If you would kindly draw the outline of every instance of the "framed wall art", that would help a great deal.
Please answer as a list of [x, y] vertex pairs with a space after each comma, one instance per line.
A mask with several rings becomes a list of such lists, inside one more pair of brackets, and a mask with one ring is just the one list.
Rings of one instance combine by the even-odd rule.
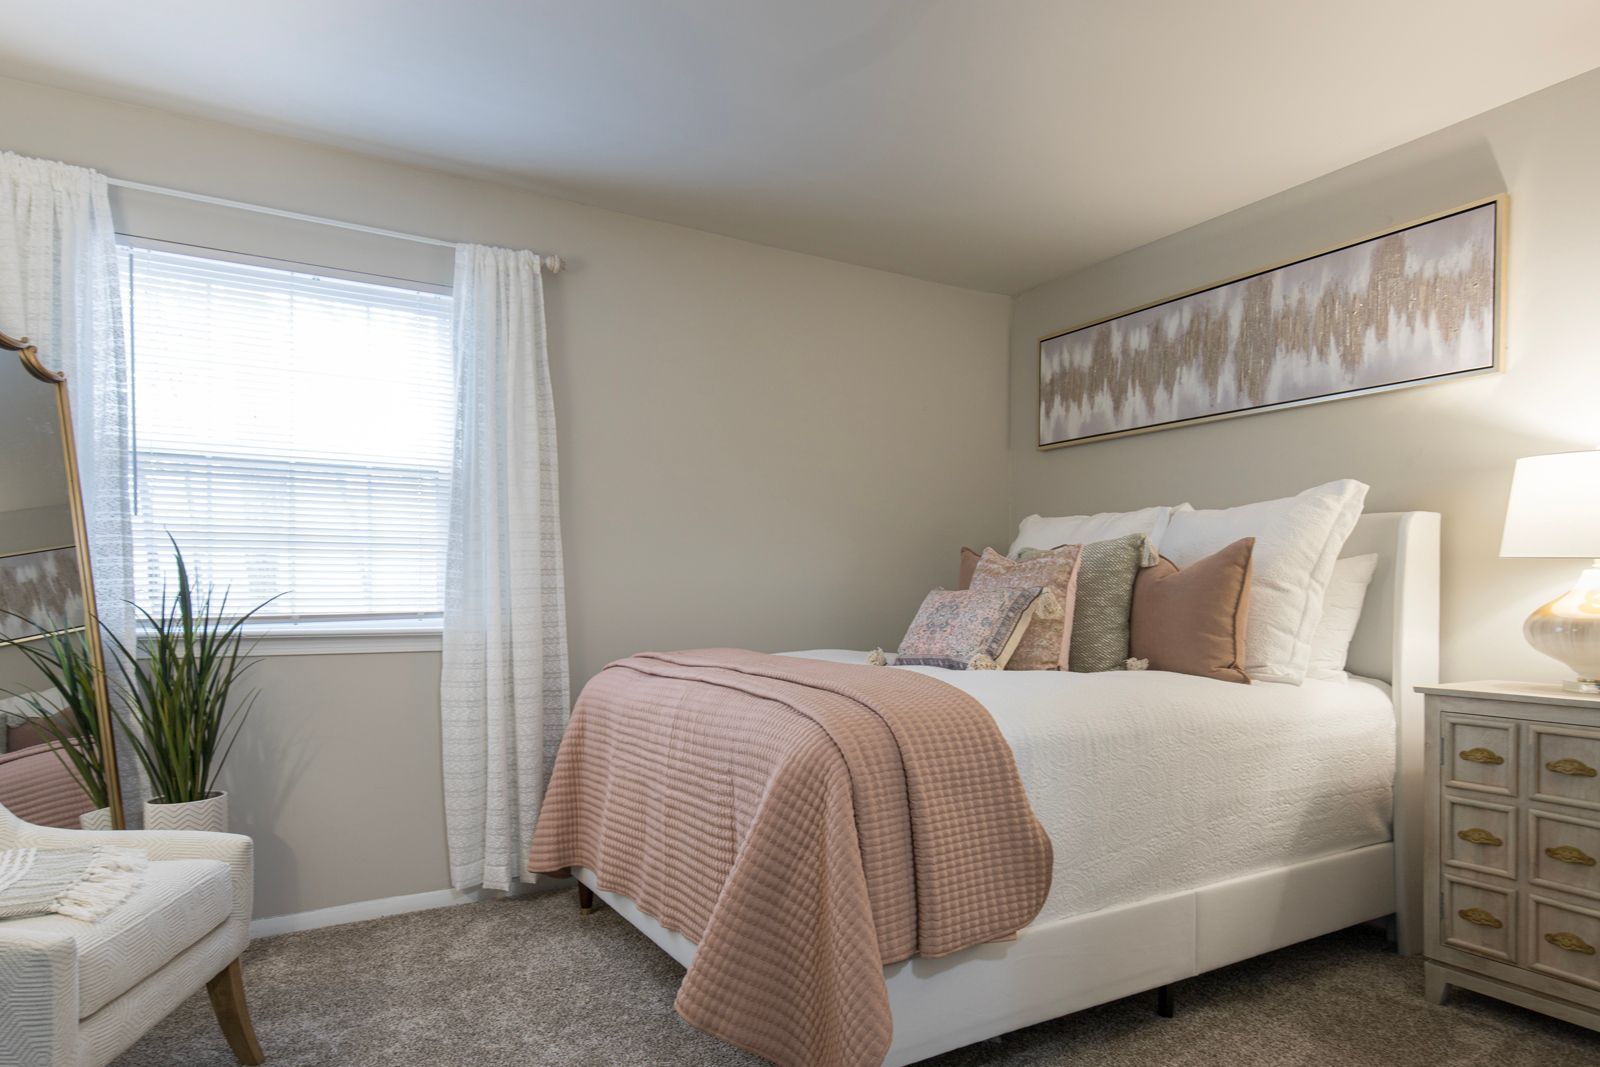
[[52, 633], [84, 626], [84, 599], [76, 547], [57, 548], [0, 556], [0, 639], [19, 642], [36, 639]]
[[1039, 447], [1051, 448], [1491, 372], [1500, 369], [1507, 199], [1501, 195], [1347, 245], [1050, 335], [1039, 340]]

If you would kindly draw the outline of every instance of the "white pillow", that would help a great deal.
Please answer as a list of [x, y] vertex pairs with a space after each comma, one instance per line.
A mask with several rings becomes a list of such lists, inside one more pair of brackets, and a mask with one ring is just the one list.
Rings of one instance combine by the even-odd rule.
[[1174, 508], [1157, 506], [1129, 512], [1109, 512], [1086, 516], [1043, 517], [1037, 514], [1031, 515], [1021, 521], [1018, 535], [1007, 555], [1014, 557], [1024, 548], [1047, 550], [1070, 544], [1085, 544], [1122, 537], [1136, 533], [1145, 534], [1150, 563], [1154, 563], [1154, 553], [1159, 552]]
[[1313, 638], [1307, 678], [1343, 679], [1349, 647], [1360, 618], [1366, 594], [1375, 570], [1378, 558], [1376, 553], [1338, 559], [1324, 595], [1322, 615]]
[[1341, 480], [1306, 490], [1297, 496], [1218, 510], [1173, 510], [1160, 552], [1183, 568], [1242, 538], [1255, 537], [1244, 671], [1254, 681], [1302, 683], [1310, 661], [1312, 636], [1321, 617], [1324, 594], [1341, 549], [1359, 517], [1368, 487], [1355, 480]]

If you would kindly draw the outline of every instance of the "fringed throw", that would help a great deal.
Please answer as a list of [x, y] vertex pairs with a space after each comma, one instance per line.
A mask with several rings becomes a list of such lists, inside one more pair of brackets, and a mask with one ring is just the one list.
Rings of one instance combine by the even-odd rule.
[[0, 919], [55, 913], [86, 922], [96, 922], [125, 901], [141, 886], [148, 863], [146, 854], [138, 850], [99, 845], [82, 848], [51, 849], [23, 848], [0, 851]]

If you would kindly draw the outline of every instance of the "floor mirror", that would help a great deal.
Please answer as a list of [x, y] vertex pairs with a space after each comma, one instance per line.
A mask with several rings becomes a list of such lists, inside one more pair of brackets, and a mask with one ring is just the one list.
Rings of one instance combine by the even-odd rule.
[[121, 829], [125, 826], [102, 643], [94, 611], [93, 577], [65, 377], [47, 367], [47, 358], [26, 340], [0, 333], [0, 803], [28, 822]]

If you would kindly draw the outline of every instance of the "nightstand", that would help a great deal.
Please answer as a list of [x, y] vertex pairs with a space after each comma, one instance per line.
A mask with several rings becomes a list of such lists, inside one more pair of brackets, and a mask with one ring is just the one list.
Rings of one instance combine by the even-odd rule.
[[1569, 692], [1559, 686], [1496, 681], [1418, 687], [1426, 697], [1425, 947], [1426, 992], [1430, 1001], [1443, 1004], [1451, 987], [1468, 989], [1600, 1031], [1600, 697]]

